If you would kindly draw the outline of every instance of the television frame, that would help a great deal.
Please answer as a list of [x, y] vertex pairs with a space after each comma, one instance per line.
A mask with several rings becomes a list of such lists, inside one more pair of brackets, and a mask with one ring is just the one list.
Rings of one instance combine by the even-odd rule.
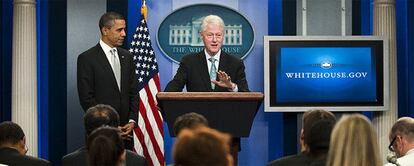
[[[304, 112], [311, 109], [323, 109], [335, 112], [368, 111], [388, 111], [390, 108], [389, 104], [390, 100], [389, 89], [389, 56], [388, 41], [385, 37], [377, 36], [264, 36], [264, 86], [265, 100], [264, 98], [265, 109], [264, 107], [265, 112]], [[367, 41], [382, 41], [383, 55], [382, 59], [383, 63], [382, 95], [383, 102], [379, 105], [340, 105], [336, 106], [327, 104], [325, 105], [321, 104], [317, 106], [300, 106], [293, 104], [288, 105], [284, 106], [271, 106], [270, 85], [271, 78], [270, 67], [270, 57], [271, 45], [270, 43], [275, 41], [278, 42], [289, 42], [293, 41], [302, 42], [309, 42], [316, 41], [314, 42], [330, 41], [334, 42], [335, 41], [339, 42], [354, 41], [360, 42]]]

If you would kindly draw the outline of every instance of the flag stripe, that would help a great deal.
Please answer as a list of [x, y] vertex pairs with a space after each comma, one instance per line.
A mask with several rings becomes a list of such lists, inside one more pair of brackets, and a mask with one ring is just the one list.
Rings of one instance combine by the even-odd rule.
[[[159, 113], [158, 108], [155, 103], [154, 100], [156, 100], [156, 98], [154, 94], [153, 96], [155, 97], [151, 98], [148, 98], [149, 102], [147, 103], [149, 103], [152, 110], [152, 113], [154, 117], [156, 122], [157, 122], [158, 130], [161, 132], [159, 133], [163, 133], [163, 128], [162, 123], [159, 122], [162, 122], [162, 118], [159, 116], [158, 111]], [[152, 92], [152, 91], [146, 88], [145, 89], [148, 95], [149, 94]], [[150, 82], [149, 85], [152, 85], [150, 80]], [[155, 88], [150, 86], [148, 87], [151, 88]]]
[[[143, 108], [144, 106], [146, 110], [148, 111], [142, 112], [141, 112], [143, 117], [147, 117], [148, 118], [144, 118], [145, 126], [145, 128], [151, 141], [153, 147], [156, 155], [159, 161], [163, 158], [162, 153], [157, 142], [157, 139], [155, 135], [156, 134], [159, 135], [158, 132], [153, 133], [155, 132], [154, 131], [151, 124], [154, 124], [156, 122], [152, 123], [150, 121], [150, 119], [153, 120], [153, 116], [150, 115], [146, 113], [148, 113], [152, 114], [152, 111], [151, 111], [147, 109], [146, 108], [150, 108], [147, 96], [145, 94], [145, 98], [141, 96]], [[140, 97], [143, 93], [144, 95], [147, 89], [147, 87], [145, 87], [145, 92], [144, 90], [140, 91]]]
[[[148, 151], [146, 145], [144, 141], [144, 136], [140, 128], [136, 128], [135, 130], [134, 128], [134, 142], [137, 142], [136, 138], [140, 142], [139, 144], [135, 144], [135, 148], [136, 147], [138, 146], [141, 151], [142, 149], [142, 154], [143, 152], [144, 156], [149, 156]], [[148, 165], [154, 165], [152, 161], [147, 159]]]

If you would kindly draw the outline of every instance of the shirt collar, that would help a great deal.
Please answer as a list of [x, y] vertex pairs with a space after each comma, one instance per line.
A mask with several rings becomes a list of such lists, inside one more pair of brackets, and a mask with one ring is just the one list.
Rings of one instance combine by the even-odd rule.
[[217, 63], [220, 59], [221, 51], [221, 49], [214, 55], [212, 56], [209, 54], [208, 53], [205, 48], [204, 50], [205, 56], [207, 61], [210, 59], [208, 58], [212, 58], [211, 57], [216, 59]]
[[[99, 42], [99, 43], [101, 47], [105, 53], [105, 54], [109, 53], [112, 48], [103, 41], [102, 40], [101, 38]], [[116, 50], [116, 47], [112, 47], [115, 48]]]

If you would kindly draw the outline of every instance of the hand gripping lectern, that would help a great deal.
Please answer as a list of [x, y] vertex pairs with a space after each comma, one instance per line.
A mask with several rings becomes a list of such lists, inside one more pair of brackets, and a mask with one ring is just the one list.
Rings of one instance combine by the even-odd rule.
[[209, 127], [231, 134], [234, 137], [249, 137], [250, 131], [255, 115], [263, 100], [264, 96], [262, 93], [254, 92], [161, 92], [157, 94], [158, 101], [158, 105], [161, 109], [165, 121], [167, 122], [169, 130], [171, 136], [174, 136], [173, 125], [176, 118], [184, 113], [195, 112], [201, 114], [206, 117], [209, 123]]

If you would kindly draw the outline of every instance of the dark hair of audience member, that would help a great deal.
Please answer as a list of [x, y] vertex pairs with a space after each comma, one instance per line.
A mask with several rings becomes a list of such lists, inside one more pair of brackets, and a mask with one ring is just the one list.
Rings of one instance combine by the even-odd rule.
[[380, 166], [381, 164], [377, 139], [376, 133], [372, 125], [368, 119], [364, 116], [359, 114], [353, 114], [349, 115], [344, 115], [338, 122], [335, 126], [333, 130], [331, 135], [330, 148], [328, 153], [327, 166], [349, 166], [353, 165], [358, 166]]
[[179, 134], [177, 138], [176, 142], [173, 148], [173, 153], [174, 165], [181, 166], [212, 166], [210, 165], [219, 166], [226, 166], [233, 165], [233, 160], [231, 155], [229, 146], [230, 136], [213, 129], [206, 127], [201, 127], [194, 130], [187, 129], [183, 129]]
[[88, 157], [89, 165], [93, 166], [112, 165], [110, 166], [120, 165], [125, 159], [125, 150], [123, 142], [119, 134], [119, 130], [117, 128], [109, 127], [104, 126], [97, 129], [92, 132], [88, 138], [87, 141]]
[[91, 132], [96, 129], [102, 126], [105, 126], [118, 127], [120, 122], [118, 113], [114, 110], [114, 108], [108, 105], [100, 104], [96, 105], [96, 106], [89, 108], [86, 112], [84, 116], [84, 121], [86, 133], [86, 136], [90, 135]]
[[[308, 137], [311, 136], [309, 133], [311, 129], [317, 122], [322, 121], [332, 122], [334, 125], [336, 122], [336, 118], [334, 114], [328, 111], [320, 109], [313, 109], [315, 110], [310, 110], [305, 112], [302, 119], [302, 131], [301, 136], [301, 140], [305, 149], [302, 149], [305, 154], [313, 155], [313, 157], [318, 157], [318, 152], [315, 151], [311, 152], [309, 151], [314, 150], [318, 150], [319, 152], [319, 149], [310, 149], [309, 145], [306, 143], [309, 142]], [[328, 148], [329, 146], [329, 141], [325, 143], [328, 144]], [[324, 140], [319, 140], [322, 141], [326, 141]], [[316, 148], [320, 148], [318, 147], [313, 147]], [[330, 130], [329, 133], [331, 132]], [[330, 137], [329, 135], [328, 138]]]
[[208, 126], [208, 122], [206, 118], [202, 115], [194, 112], [190, 112], [182, 115], [176, 118], [176, 119], [173, 126], [174, 134], [177, 136], [179, 132], [183, 129], [188, 128], [186, 129], [191, 129], [202, 126]]
[[335, 121], [329, 120], [320, 120], [315, 123], [314, 123], [312, 127], [308, 129], [310, 131], [305, 132], [305, 144], [308, 146], [309, 150], [306, 155], [316, 158], [326, 158], [326, 154], [328, 153], [330, 141], [331, 132], [334, 127], [335, 123]]
[[20, 141], [25, 137], [25, 135], [21, 127], [15, 123], [14, 122], [6, 121], [1, 123], [0, 124], [0, 145], [5, 144], [16, 144]]

